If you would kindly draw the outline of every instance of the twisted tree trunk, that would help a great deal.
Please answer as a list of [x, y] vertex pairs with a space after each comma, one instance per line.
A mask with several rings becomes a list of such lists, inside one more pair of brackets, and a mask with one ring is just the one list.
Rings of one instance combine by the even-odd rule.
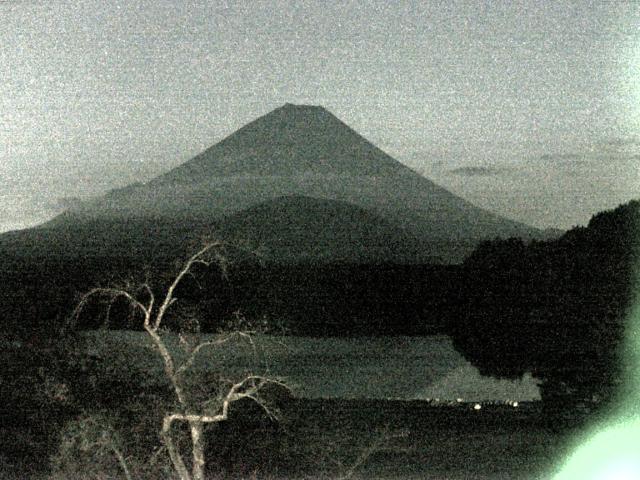
[[204, 480], [205, 466], [205, 443], [203, 437], [203, 423], [200, 421], [191, 421], [190, 425], [192, 445], [192, 480]]
[[[95, 288], [85, 295], [75, 311], [76, 318], [93, 295], [106, 295], [112, 302], [119, 298], [125, 298], [134, 309], [140, 310], [144, 316], [144, 328], [163, 361], [165, 375], [172, 387], [178, 403], [178, 411], [170, 412], [165, 415], [160, 435], [166, 447], [173, 466], [180, 480], [204, 480], [206, 463], [203, 433], [205, 424], [226, 421], [230, 405], [234, 402], [247, 398], [257, 403], [268, 415], [274, 416], [265, 403], [259, 396], [260, 391], [268, 382], [287, 387], [280, 381], [259, 376], [251, 375], [232, 385], [223, 397], [221, 407], [217, 414], [204, 413], [190, 397], [190, 393], [183, 381], [183, 376], [193, 365], [198, 354], [207, 347], [213, 347], [226, 343], [235, 337], [231, 333], [220, 338], [201, 342], [190, 351], [186, 360], [178, 364], [162, 336], [163, 319], [166, 312], [176, 301], [174, 293], [179, 283], [190, 271], [194, 263], [209, 266], [210, 262], [203, 256], [219, 243], [208, 244], [190, 258], [186, 262], [169, 287], [160, 306], [156, 307], [153, 291], [147, 283], [140, 287], [149, 296], [145, 304], [133, 294], [124, 290], [113, 288]], [[192, 460], [190, 471], [173, 439], [171, 430], [174, 421], [186, 423], [190, 431]], [[250, 337], [248, 332], [235, 332], [240, 337]]]

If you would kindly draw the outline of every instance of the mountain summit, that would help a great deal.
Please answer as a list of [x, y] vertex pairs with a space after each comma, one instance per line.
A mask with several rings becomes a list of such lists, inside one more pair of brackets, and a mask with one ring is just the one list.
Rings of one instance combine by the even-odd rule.
[[[233, 230], [225, 224], [258, 212], [265, 223], [276, 217], [282, 221], [282, 212], [274, 212], [273, 218], [266, 210], [287, 205], [287, 211], [295, 213], [290, 222], [302, 221], [301, 211], [315, 216], [319, 212], [340, 211], [340, 221], [326, 223], [325, 241], [331, 234], [345, 242], [352, 238], [389, 238], [389, 245], [397, 245], [410, 238], [411, 247], [399, 250], [413, 253], [404, 259], [408, 262], [420, 262], [437, 255], [447, 261], [459, 261], [482, 239], [514, 236], [529, 238], [540, 236], [540, 232], [529, 226], [503, 218], [473, 205], [439, 186], [400, 163], [364, 138], [323, 107], [286, 104], [248, 124], [187, 162], [145, 184], [134, 184], [78, 206], [48, 224], [48, 229], [60, 224], [84, 222], [142, 222], [148, 226], [150, 219], [168, 227], [174, 223], [184, 230], [186, 225], [214, 225], [222, 232]], [[384, 235], [361, 236], [363, 225], [356, 225], [358, 219], [367, 218], [367, 228], [384, 228]], [[396, 261], [399, 255], [394, 254], [387, 258], [370, 259], [375, 262]], [[299, 247], [291, 246], [301, 258], [309, 258]], [[388, 236], [392, 231], [398, 232], [396, 240]], [[331, 256], [325, 251], [322, 256], [323, 261]], [[371, 250], [382, 254], [384, 247]], [[347, 215], [347, 208], [358, 210]], [[300, 231], [292, 226], [287, 232]], [[422, 251], [416, 251], [416, 245], [422, 245]]]
[[185, 183], [199, 182], [202, 178], [245, 176], [286, 176], [306, 174], [331, 175], [382, 175], [394, 173], [403, 166], [370, 143], [323, 107], [286, 104], [253, 121], [186, 163], [158, 179], [162, 183], [180, 182]]

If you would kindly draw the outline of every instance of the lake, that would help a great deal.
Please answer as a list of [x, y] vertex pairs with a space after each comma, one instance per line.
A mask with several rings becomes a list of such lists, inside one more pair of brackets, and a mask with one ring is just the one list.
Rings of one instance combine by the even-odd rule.
[[[255, 335], [251, 343], [242, 339], [201, 351], [193, 369], [225, 372], [229, 377], [249, 373], [282, 377], [290, 385], [295, 396], [303, 398], [426, 400], [445, 402], [533, 401], [541, 399], [537, 381], [527, 373], [522, 379], [513, 381], [484, 377], [455, 350], [450, 339], [443, 335], [423, 337], [371, 337], [337, 338], [283, 337]], [[153, 349], [145, 333], [126, 331], [94, 331], [86, 333], [88, 353], [108, 360], [114, 372], [143, 372], [151, 384], [162, 380], [162, 364], [159, 356]], [[165, 334], [166, 343], [177, 359], [186, 358], [176, 334]], [[211, 335], [202, 335], [205, 341]]]

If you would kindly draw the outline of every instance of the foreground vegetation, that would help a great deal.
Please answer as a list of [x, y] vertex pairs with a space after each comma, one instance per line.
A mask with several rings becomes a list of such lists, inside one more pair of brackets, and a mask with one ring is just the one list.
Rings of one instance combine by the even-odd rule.
[[[611, 398], [621, 380], [620, 348], [625, 329], [626, 312], [632, 300], [639, 203], [635, 202], [596, 216], [586, 228], [576, 228], [557, 240], [527, 244], [517, 240], [485, 242], [461, 267], [380, 267], [365, 291], [354, 290], [353, 281], [373, 267], [332, 266], [316, 277], [314, 268], [298, 271], [312, 285], [302, 301], [287, 303], [285, 286], [299, 277], [281, 279], [261, 290], [250, 270], [244, 270], [246, 290], [227, 290], [221, 299], [212, 294], [222, 281], [207, 282], [222, 272], [191, 256], [177, 277], [166, 276], [154, 287], [144, 280], [96, 288], [81, 300], [74, 293], [118, 275], [134, 264], [109, 262], [111, 270], [99, 271], [99, 261], [86, 271], [59, 258], [25, 268], [24, 259], [12, 258], [2, 274], [7, 281], [2, 292], [6, 318], [0, 359], [6, 367], [0, 397], [2, 469], [20, 478], [31, 474], [59, 478], [232, 478], [347, 477], [378, 478], [536, 478], [563, 456], [565, 441], [591, 410]], [[295, 326], [322, 335], [449, 333], [457, 349], [486, 375], [516, 379], [529, 371], [542, 382], [543, 403], [532, 405], [441, 408], [427, 403], [297, 400], [264, 375], [248, 370], [233, 373], [222, 362], [219, 369], [192, 371], [200, 351], [238, 337], [252, 344], [254, 331], [288, 331], [303, 314], [307, 300], [313, 305], [309, 322]], [[164, 365], [165, 383], [150, 382], [144, 368], [130, 369], [88, 356], [80, 330], [90, 327], [136, 326], [147, 335]], [[397, 312], [389, 296], [375, 296], [396, 280], [402, 293]], [[248, 319], [232, 308], [245, 301], [255, 308], [269, 305], [267, 318], [251, 311]], [[184, 355], [178, 359], [167, 347], [168, 331], [177, 332]], [[377, 298], [362, 315], [350, 315], [351, 309], [371, 298]], [[327, 286], [330, 271], [344, 271], [339, 285]], [[346, 309], [344, 318], [323, 308], [329, 303]], [[402, 276], [408, 271], [427, 276], [419, 283]], [[67, 322], [70, 307], [80, 301], [83, 308]], [[201, 331], [218, 332], [219, 342], [201, 336]], [[269, 321], [278, 312], [283, 312], [283, 325]], [[181, 313], [169, 307], [180, 297]], [[433, 323], [434, 313], [441, 313], [444, 323]], [[330, 296], [343, 285], [342, 296]], [[277, 279], [277, 268], [266, 275]], [[353, 303], [341, 303], [341, 299], [352, 297]], [[106, 303], [88, 301], [100, 296]]]
[[[542, 474], [563, 456], [563, 447], [574, 430], [589, 418], [589, 411], [558, 409], [548, 402], [521, 403], [517, 405], [481, 403], [479, 410], [475, 403], [436, 404], [424, 401], [316, 400], [294, 398], [284, 389], [263, 390], [263, 399], [275, 415], [269, 415], [253, 401], [238, 401], [231, 408], [226, 422], [204, 427], [206, 478], [428, 478], [530, 479]], [[23, 360], [6, 358], [14, 364], [29, 358], [29, 367], [13, 378], [17, 383], [4, 392], [14, 395], [4, 406], [20, 405], [20, 410], [3, 410], [2, 450], [5, 454], [3, 470], [23, 479], [30, 470], [35, 477], [72, 478], [126, 478], [123, 463], [132, 479], [175, 478], [159, 434], [164, 413], [176, 407], [170, 382], [158, 383], [159, 374], [150, 375], [144, 368], [127, 368], [97, 355], [87, 355], [86, 341], [96, 336], [75, 335], [66, 342], [54, 343], [49, 350], [34, 349], [25, 344], [5, 343], [1, 352], [24, 355]], [[220, 371], [197, 369], [196, 385], [221, 386]], [[183, 453], [189, 452], [188, 429], [173, 432]], [[237, 377], [243, 371], [229, 372], [226, 365], [222, 370]], [[179, 345], [170, 343], [172, 351], [178, 351]]]
[[[436, 407], [426, 402], [280, 399], [281, 421], [274, 423], [246, 405], [237, 405], [228, 422], [219, 424], [207, 433], [208, 478], [252, 478], [256, 479], [317, 478], [335, 479], [349, 475], [353, 478], [420, 479], [543, 479], [548, 471], [566, 455], [565, 446], [585, 417], [548, 416], [539, 403], [521, 405], [517, 408], [506, 405], [483, 405], [479, 411], [468, 404]], [[160, 457], [146, 458], [140, 453], [157, 443], [157, 431], [152, 423], [140, 416], [141, 402], [108, 407], [116, 427], [122, 427], [129, 419], [138, 418], [128, 429], [118, 430], [119, 445], [126, 457], [134, 478], [172, 478], [166, 464], [158, 464]], [[76, 442], [66, 442], [67, 451], [58, 446], [52, 454], [54, 472], [58, 478], [125, 478], [115, 456], [110, 452]], [[21, 456], [5, 458], [4, 471], [16, 473], [12, 478], [25, 478], [29, 467], [38, 479], [48, 476], [46, 463], [29, 463]], [[70, 423], [56, 438], [78, 429], [78, 423]]]

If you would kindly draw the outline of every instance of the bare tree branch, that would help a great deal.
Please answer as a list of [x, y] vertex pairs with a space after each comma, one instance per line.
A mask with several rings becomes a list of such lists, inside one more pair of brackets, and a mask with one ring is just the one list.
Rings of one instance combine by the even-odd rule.
[[195, 263], [200, 263], [209, 266], [210, 262], [205, 261], [202, 257], [210, 250], [221, 245], [221, 242], [213, 242], [206, 245], [193, 256], [189, 258], [168, 289], [164, 300], [156, 316], [154, 327], [156, 331], [159, 328], [163, 319], [164, 315], [167, 310], [176, 300], [174, 297], [174, 292], [178, 285], [182, 280], [184, 276], [188, 274]]
[[371, 456], [377, 452], [383, 451], [388, 449], [388, 442], [393, 439], [398, 438], [402, 438], [407, 436], [407, 432], [398, 432], [390, 434], [386, 429], [382, 434], [378, 435], [374, 440], [367, 448], [363, 449], [355, 460], [343, 475], [339, 477], [339, 480], [347, 480], [353, 477], [357, 469], [361, 467]]
[[251, 339], [250, 335], [246, 332], [232, 332], [225, 335], [220, 338], [199, 343], [190, 353], [188, 358], [183, 363], [180, 367], [178, 367], [175, 373], [178, 376], [183, 374], [187, 370], [192, 367], [198, 354], [205, 348], [217, 346], [227, 343], [237, 337], [243, 337]]
[[[288, 386], [281, 380], [260, 376], [251, 375], [236, 383], [229, 389], [223, 401], [221, 413], [214, 415], [188, 413], [184, 414], [180, 413], [173, 413], [165, 416], [163, 423], [163, 431], [169, 431], [173, 422], [178, 421], [208, 423], [214, 423], [224, 421], [228, 419], [228, 411], [232, 403], [247, 398], [252, 400], [262, 407], [271, 418], [276, 418], [268, 409], [265, 402], [255, 396], [262, 388], [268, 384], [276, 384], [288, 389]], [[248, 388], [246, 383], [250, 383]]]
[[138, 309], [145, 315], [145, 319], [150, 316], [150, 310], [127, 291], [115, 288], [100, 288], [94, 288], [84, 295], [72, 313], [71, 318], [74, 324], [77, 323], [78, 320], [83, 311], [93, 297], [100, 296], [107, 297], [109, 301], [108, 308], [109, 313], [112, 304], [119, 298], [125, 298], [134, 309]]
[[151, 313], [153, 310], [154, 305], [155, 301], [155, 297], [151, 288], [147, 281], [140, 287], [145, 291], [146, 291], [149, 296], [149, 302], [147, 306], [147, 311]]
[[[260, 396], [260, 392], [267, 384], [275, 384], [290, 389], [282, 380], [255, 375], [248, 375], [238, 382], [231, 384], [226, 393], [217, 400], [221, 402], [216, 413], [209, 413], [202, 409], [207, 403], [199, 404], [192, 398], [193, 394], [189, 386], [184, 383], [183, 374], [193, 366], [199, 354], [205, 349], [219, 346], [237, 338], [246, 339], [252, 347], [255, 355], [256, 348], [251, 331], [242, 330], [244, 318], [236, 311], [236, 318], [238, 331], [222, 335], [217, 338], [201, 342], [192, 348], [186, 340], [188, 357], [178, 366], [163, 336], [163, 322], [166, 312], [177, 300], [175, 293], [178, 286], [185, 277], [193, 274], [192, 269], [194, 265], [203, 265], [207, 267], [212, 263], [206, 256], [213, 248], [222, 246], [221, 242], [216, 241], [208, 243], [186, 261], [167, 289], [159, 307], [155, 309], [156, 299], [151, 287], [147, 281], [133, 291], [142, 295], [142, 300], [127, 290], [114, 288], [96, 288], [88, 292], [82, 299], [74, 311], [73, 318], [77, 320], [82, 311], [93, 297], [106, 297], [109, 301], [107, 312], [108, 319], [111, 307], [118, 298], [123, 298], [129, 303], [134, 313], [139, 310], [144, 316], [143, 327], [162, 360], [165, 375], [174, 391], [179, 406], [178, 411], [165, 413], [160, 434], [174, 468], [181, 480], [203, 480], [205, 463], [204, 443], [202, 439], [204, 425], [227, 420], [231, 403], [247, 398], [256, 403], [271, 418], [276, 418], [275, 414]], [[187, 422], [191, 435], [192, 462], [190, 472], [172, 436], [172, 427], [174, 422]], [[213, 259], [220, 267], [225, 276], [227, 261], [219, 252], [213, 251]], [[124, 460], [123, 454], [113, 451], [117, 458]]]

